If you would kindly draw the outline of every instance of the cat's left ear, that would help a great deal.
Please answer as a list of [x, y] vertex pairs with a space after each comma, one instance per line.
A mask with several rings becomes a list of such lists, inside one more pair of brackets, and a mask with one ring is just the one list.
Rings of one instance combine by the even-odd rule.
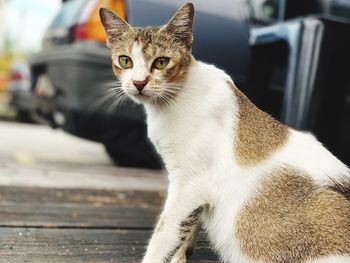
[[193, 28], [194, 14], [194, 7], [192, 3], [187, 3], [180, 8], [171, 19], [166, 26], [166, 30], [170, 33], [174, 35], [177, 40], [183, 43], [189, 48], [191, 47], [193, 39], [192, 28]]
[[99, 12], [100, 18], [105, 30], [107, 38], [107, 46], [111, 48], [111, 43], [115, 40], [125, 32], [129, 30], [131, 26], [124, 20], [121, 18], [116, 14], [110, 10], [106, 8], [100, 8]]

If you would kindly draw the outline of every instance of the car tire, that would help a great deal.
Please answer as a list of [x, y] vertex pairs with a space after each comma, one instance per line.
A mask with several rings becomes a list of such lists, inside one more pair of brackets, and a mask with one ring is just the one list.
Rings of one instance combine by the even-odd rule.
[[144, 168], [151, 169], [163, 169], [163, 164], [158, 154], [152, 149], [151, 145], [147, 145], [147, 143], [140, 143], [136, 146], [132, 148], [134, 149], [128, 151], [122, 150], [120, 146], [115, 144], [105, 144], [105, 149], [107, 153], [114, 163], [119, 166], [126, 167]]
[[102, 141], [108, 154], [115, 164], [119, 166], [154, 169], [159, 169], [163, 168], [163, 163], [160, 156], [157, 153], [153, 145], [149, 140], [147, 136], [147, 128], [145, 123], [137, 121], [132, 121], [124, 119], [118, 119], [118, 128], [110, 128], [110, 132], [105, 134], [104, 140]]
[[32, 118], [31, 113], [25, 110], [17, 109], [16, 111], [16, 115], [15, 117], [17, 121], [27, 123], [32, 123], [34, 122]]

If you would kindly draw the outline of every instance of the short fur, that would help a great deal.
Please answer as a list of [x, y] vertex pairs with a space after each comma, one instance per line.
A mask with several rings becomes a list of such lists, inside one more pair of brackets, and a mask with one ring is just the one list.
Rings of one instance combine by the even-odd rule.
[[[215, 67], [195, 60], [191, 54], [192, 32], [194, 9], [192, 4], [185, 4], [167, 24], [159, 27], [139, 28], [132, 27], [106, 8], [101, 10], [101, 20], [107, 32], [107, 45], [112, 49], [112, 62], [114, 72], [120, 81], [120, 90], [137, 103], [143, 103], [147, 112], [148, 135], [162, 156], [169, 174], [168, 196], [161, 216], [143, 259], [142, 263], [185, 263], [186, 251], [192, 248], [200, 226], [204, 228], [214, 248], [224, 262], [233, 263], [341, 263], [350, 262], [350, 170], [326, 149], [311, 135], [294, 130], [280, 123], [256, 107], [237, 89], [228, 75]], [[134, 66], [124, 70], [117, 60], [121, 55], [130, 57]], [[151, 65], [160, 57], [170, 58], [164, 69], [156, 69]], [[146, 83], [141, 92], [133, 85], [134, 81]]]
[[238, 163], [242, 165], [253, 165], [267, 158], [286, 142], [288, 134], [288, 127], [279, 122], [266, 113], [260, 110], [240, 91], [234, 86], [233, 82], [228, 81], [227, 83], [234, 93], [237, 99], [240, 117], [238, 126], [237, 141], [235, 149], [235, 153]]
[[[246, 203], [239, 216], [236, 233], [242, 248], [249, 256], [257, 261], [276, 263], [297, 263], [306, 262], [316, 257], [343, 254], [350, 254], [350, 224], [349, 201], [341, 194], [331, 190], [319, 188], [309, 176], [292, 168], [278, 169], [277, 171], [265, 176], [256, 195]], [[280, 241], [283, 236], [283, 242]]]

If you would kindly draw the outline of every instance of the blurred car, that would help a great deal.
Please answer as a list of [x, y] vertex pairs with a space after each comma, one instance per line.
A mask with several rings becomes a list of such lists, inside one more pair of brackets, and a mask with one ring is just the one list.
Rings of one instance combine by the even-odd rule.
[[[108, 153], [117, 164], [125, 166], [156, 168], [162, 167], [162, 161], [147, 138], [145, 119], [142, 107], [129, 103], [116, 105], [116, 95], [111, 92], [116, 81], [111, 69], [110, 53], [105, 44], [105, 34], [99, 19], [98, 10], [103, 6], [113, 10], [132, 25], [140, 26], [159, 25], [166, 23], [173, 14], [187, 0], [67, 0], [47, 31], [43, 41], [43, 51], [33, 57], [30, 62], [32, 80], [31, 89], [35, 97], [35, 111], [37, 116], [53, 127], [59, 127], [74, 135], [103, 143]], [[339, 0], [221, 0], [215, 1], [197, 0], [195, 4], [196, 12], [194, 31], [195, 39], [193, 46], [194, 56], [200, 60], [217, 65], [233, 77], [238, 86], [254, 99], [254, 95], [262, 92], [257, 83], [252, 82], [251, 71], [264, 72], [269, 65], [265, 63], [262, 69], [257, 67], [256, 58], [252, 62], [252, 50], [249, 44], [251, 27], [258, 28], [283, 20], [314, 13], [321, 13], [329, 10], [332, 2], [339, 2]], [[271, 80], [266, 91], [265, 98], [269, 98], [268, 103], [257, 104], [278, 118], [281, 111], [284, 93], [283, 79], [287, 78], [282, 68], [272, 78], [261, 76], [264, 80]], [[287, 57], [283, 57], [283, 63], [287, 63]]]
[[32, 117], [31, 113], [34, 108], [34, 104], [32, 96], [33, 96], [30, 90], [31, 85], [30, 80], [30, 70], [29, 65], [27, 62], [20, 60], [14, 60], [11, 66], [10, 78], [8, 91], [10, 100], [10, 107], [14, 108], [16, 112], [16, 116], [19, 121], [32, 122]]

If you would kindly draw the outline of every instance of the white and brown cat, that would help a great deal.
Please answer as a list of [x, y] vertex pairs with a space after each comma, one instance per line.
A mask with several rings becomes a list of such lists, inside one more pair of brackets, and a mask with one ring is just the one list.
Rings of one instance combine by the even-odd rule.
[[142, 263], [186, 262], [186, 250], [192, 247], [201, 226], [206, 232], [213, 246], [224, 262], [235, 263], [317, 263], [350, 262], [350, 174], [348, 168], [317, 141], [312, 135], [297, 131], [282, 124], [253, 105], [235, 86], [230, 77], [218, 68], [195, 60], [191, 53], [194, 8], [192, 4], [183, 5], [165, 26], [140, 28], [131, 26], [108, 9], [100, 9], [101, 20], [107, 33], [107, 45], [111, 48], [113, 69], [121, 84], [122, 91], [135, 101], [144, 104], [147, 113], [148, 131], [150, 138], [163, 158], [169, 174], [169, 188], [166, 203]]

